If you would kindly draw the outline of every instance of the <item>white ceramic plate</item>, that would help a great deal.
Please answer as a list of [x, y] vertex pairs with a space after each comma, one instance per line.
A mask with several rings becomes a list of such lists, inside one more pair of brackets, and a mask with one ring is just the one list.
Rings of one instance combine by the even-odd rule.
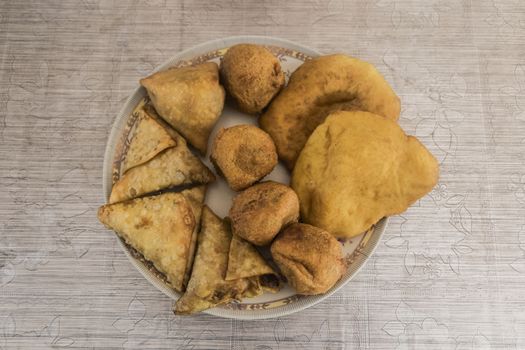
[[[316, 296], [298, 296], [288, 285], [276, 294], [268, 293], [205, 311], [210, 314], [223, 317], [241, 319], [261, 319], [281, 316], [297, 312], [320, 302], [348, 283], [364, 264], [373, 252], [386, 227], [388, 219], [384, 218], [369, 231], [346, 241], [340, 241], [349, 267], [341, 280], [325, 294]], [[253, 43], [266, 46], [278, 57], [287, 77], [306, 60], [320, 55], [315, 50], [281, 39], [256, 36], [238, 36], [208, 42], [179, 53], [160, 66], [155, 71], [163, 70], [169, 67], [189, 65], [207, 61], [219, 62], [228, 47], [240, 43]], [[104, 159], [103, 190], [107, 201], [113, 184], [120, 177], [120, 164], [129, 143], [128, 137], [136, 120], [130, 114], [140, 100], [146, 96], [145, 90], [139, 86], [129, 98], [117, 116], [111, 131], [107, 145]], [[120, 244], [134, 266], [156, 287], [174, 300], [179, 299], [179, 294], [170, 288], [161, 274], [157, 271], [136, 252], [119, 239]], [[206, 203], [216, 213], [222, 217], [227, 215], [234, 192], [229, 189], [225, 181], [217, 175], [217, 181], [208, 187]], [[209, 140], [209, 146], [219, 128], [240, 124], [257, 124], [257, 118], [241, 113], [227, 104]], [[290, 175], [283, 165], [279, 164], [274, 171], [265, 178], [288, 184]], [[203, 161], [212, 169], [208, 154]]]

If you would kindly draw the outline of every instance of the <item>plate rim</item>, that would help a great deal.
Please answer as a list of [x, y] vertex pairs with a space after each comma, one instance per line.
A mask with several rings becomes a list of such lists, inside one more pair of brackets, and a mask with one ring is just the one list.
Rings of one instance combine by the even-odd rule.
[[[225, 318], [244, 320], [264, 319], [285, 316], [305, 309], [321, 302], [338, 291], [358, 274], [374, 252], [386, 229], [388, 222], [388, 217], [384, 217], [375, 226], [374, 231], [366, 245], [365, 251], [361, 252], [359, 261], [354, 262], [346, 273], [350, 275], [343, 278], [327, 292], [321, 295], [309, 296], [299, 303], [295, 302], [271, 309], [245, 310], [220, 308], [214, 308], [203, 311], [204, 313]], [[294, 50], [313, 57], [320, 56], [320, 52], [309, 47], [286, 39], [267, 36], [249, 35], [239, 35], [207, 41], [179, 52], [172, 56], [154, 69], [151, 73], [166, 69], [178, 61], [190, 59], [195, 56], [241, 43], [254, 43], [264, 45], [272, 45]], [[108, 202], [112, 181], [112, 170], [115, 146], [120, 136], [121, 128], [126, 122], [131, 111], [135, 106], [129, 107], [132, 103], [146, 95], [145, 90], [139, 85], [126, 100], [113, 120], [110, 132], [108, 136], [104, 154], [102, 184], [105, 202]], [[131, 253], [119, 237], [115, 235], [119, 245], [131, 263], [143, 276], [147, 281], [174, 301], [180, 297], [164, 283], [159, 283], [156, 278], [152, 278], [151, 272], [140, 261], [133, 257]]]

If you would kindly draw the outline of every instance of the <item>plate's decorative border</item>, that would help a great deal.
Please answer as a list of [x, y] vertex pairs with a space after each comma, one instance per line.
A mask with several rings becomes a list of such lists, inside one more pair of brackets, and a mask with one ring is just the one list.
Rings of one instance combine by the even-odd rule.
[[[234, 302], [204, 312], [224, 317], [243, 319], [257, 319], [280, 316], [295, 312], [317, 303], [334, 293], [350, 280], [363, 265], [375, 248], [387, 224], [388, 219], [384, 218], [362, 236], [358, 245], [352, 253], [345, 257], [348, 266], [348, 270], [339, 282], [329, 291], [323, 295], [311, 296], [296, 295], [264, 303], [254, 303]], [[159, 67], [155, 71], [197, 64], [222, 57], [230, 46], [238, 43], [249, 42], [261, 44], [266, 47], [282, 61], [289, 57], [304, 61], [320, 55], [315, 51], [285, 40], [253, 36], [242, 36], [222, 39], [206, 43], [183, 52]], [[130, 138], [137, 119], [132, 111], [146, 96], [144, 89], [138, 88], [128, 100], [116, 119], [106, 149], [104, 169], [104, 192], [107, 201], [112, 185], [119, 179], [121, 164], [129, 145]], [[176, 300], [180, 295], [169, 286], [164, 275], [159, 272], [139, 253], [119, 239], [121, 245], [133, 264], [150, 282], [167, 295]]]

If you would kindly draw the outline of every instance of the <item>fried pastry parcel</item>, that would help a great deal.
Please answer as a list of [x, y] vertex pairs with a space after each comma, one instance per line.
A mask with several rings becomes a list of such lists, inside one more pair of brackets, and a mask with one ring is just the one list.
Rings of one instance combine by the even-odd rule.
[[238, 125], [224, 129], [220, 129], [213, 143], [210, 159], [219, 173], [224, 176], [229, 185], [233, 190], [238, 191], [242, 190], [248, 187], [270, 173], [277, 164], [278, 161], [275, 146], [270, 136], [262, 130], [252, 125]]
[[[190, 279], [186, 291], [175, 305], [175, 314], [191, 314], [235, 300], [258, 295], [264, 290], [275, 290], [275, 285], [267, 282], [266, 276], [276, 276], [275, 272], [256, 254], [259, 254], [240, 242], [235, 241], [232, 247], [232, 235], [228, 223], [220, 218], [208, 208], [204, 206], [201, 219], [201, 228], [198, 238], [197, 250]], [[236, 259], [243, 257], [250, 260], [245, 262]], [[254, 271], [245, 270], [247, 266], [254, 267]]]
[[153, 263], [156, 269], [165, 275], [169, 284], [177, 291], [183, 291], [192, 265], [195, 240], [198, 230], [205, 190], [204, 185], [177, 193], [167, 193], [156, 196], [134, 199], [118, 203], [103, 205], [98, 212], [98, 218], [105, 226], [113, 230], [131, 246], [143, 255], [145, 259]]
[[299, 217], [299, 201], [295, 192], [288, 186], [272, 181], [267, 181], [252, 186], [237, 195], [233, 200], [232, 206], [229, 212], [233, 233], [239, 236], [255, 245], [262, 246], [270, 243], [283, 227], [293, 222], [297, 222]]
[[141, 85], [146, 89], [153, 105], [160, 116], [179, 132], [202, 154], [206, 153], [208, 138], [214, 126], [222, 111], [224, 105], [225, 91], [219, 83], [218, 65], [212, 62], [208, 62], [198, 65], [179, 68], [173, 68], [156, 73], [140, 80]]
[[176, 303], [174, 311], [178, 314], [189, 314], [197, 312], [222, 304], [235, 300], [241, 299], [244, 292], [248, 289], [250, 282], [246, 279], [240, 279], [229, 281], [225, 280], [228, 263], [228, 255], [230, 247], [231, 237], [231, 233], [228, 224], [215, 215], [207, 206], [204, 206], [201, 218], [201, 229], [198, 237], [197, 250], [190, 279], [186, 291]]
[[109, 202], [113, 203], [137, 197], [145, 194], [180, 185], [189, 184], [205, 184], [214, 181], [215, 177], [211, 171], [183, 145], [178, 145], [163, 152], [156, 157], [144, 164], [131, 169], [123, 175], [113, 187]]
[[122, 165], [122, 172], [124, 173], [129, 169], [147, 162], [161, 152], [177, 144], [176, 140], [172, 138], [166, 129], [161, 125], [144, 110], [144, 101], [142, 101], [133, 113], [138, 119], [136, 126], [133, 132], [127, 153]]
[[343, 260], [341, 244], [329, 233], [319, 228], [306, 224], [294, 223], [283, 230], [274, 241], [271, 247], [272, 256], [284, 275], [292, 286], [299, 294], [312, 295], [325, 293], [340, 279], [346, 267]]
[[256, 114], [261, 112], [284, 85], [285, 78], [278, 59], [267, 49], [263, 46], [251, 44], [238, 44], [229, 48], [222, 60], [220, 69], [221, 79], [227, 90], [236, 102], [240, 110], [249, 114]]
[[[132, 159], [134, 164], [146, 160], [143, 164], [137, 165], [126, 171], [118, 181], [113, 186], [109, 202], [113, 203], [133, 198], [156, 191], [180, 185], [191, 184], [205, 184], [215, 180], [213, 173], [188, 148], [185, 140], [173, 130], [169, 131], [162, 126], [143, 109], [135, 111], [141, 118], [130, 144], [130, 149], [126, 157]], [[171, 145], [160, 152], [156, 142], [142, 142], [141, 140], [154, 139], [155, 135], [147, 135], [154, 130], [164, 141], [164, 145]], [[138, 142], [135, 137], [142, 135]], [[172, 141], [167, 141], [168, 136]], [[151, 159], [145, 160], [152, 155]]]
[[225, 279], [229, 281], [244, 278], [249, 278], [253, 280], [253, 289], [250, 296], [260, 295], [265, 290], [275, 292], [279, 290], [280, 283], [278, 275], [268, 263], [264, 259], [252, 244], [233, 234], [230, 247], [228, 262], [228, 267]]

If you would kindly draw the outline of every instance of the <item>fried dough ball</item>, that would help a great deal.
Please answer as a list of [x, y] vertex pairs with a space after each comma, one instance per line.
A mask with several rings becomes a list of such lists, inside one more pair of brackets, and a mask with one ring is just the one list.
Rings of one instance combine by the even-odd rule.
[[339, 54], [316, 57], [304, 63], [291, 75], [288, 85], [272, 102], [266, 111], [259, 120], [260, 127], [271, 135], [275, 143], [280, 159], [284, 161], [288, 168], [292, 169], [299, 154], [311, 133], [323, 122], [330, 113], [341, 110], [359, 110], [371, 112], [392, 120], [398, 120], [400, 111], [400, 100], [386, 81], [373, 65], [352, 57]]
[[219, 173], [223, 175], [231, 188], [236, 191], [243, 190], [259, 180], [271, 172], [278, 162], [275, 146], [270, 136], [260, 129], [252, 125], [238, 125], [225, 129], [220, 129], [213, 143], [210, 159]]
[[326, 292], [340, 279], [346, 268], [343, 258], [341, 244], [329, 233], [319, 228], [306, 224], [296, 223], [289, 226], [277, 236], [271, 247], [271, 255], [292, 287], [296, 290], [298, 294], [309, 295], [321, 294]]
[[301, 216], [304, 222], [324, 229], [337, 237], [351, 237], [361, 234], [385, 216], [402, 213], [414, 202], [432, 190], [438, 180], [439, 168], [437, 160], [415, 137], [406, 135], [396, 122], [372, 113], [359, 111], [349, 112], [342, 111], [331, 114], [310, 136], [298, 159], [293, 172], [291, 185], [299, 197], [301, 206]]
[[262, 111], [279, 91], [284, 86], [285, 78], [278, 60], [269, 50], [259, 45], [247, 44], [239, 44], [229, 48], [223, 58], [220, 69], [221, 76], [223, 83], [230, 94], [236, 102], [240, 110], [249, 114], [256, 114]]
[[299, 204], [297, 196], [291, 188], [282, 184], [271, 181], [267, 181], [253, 186], [240, 193], [234, 198], [232, 206], [229, 213], [233, 233], [256, 245], [260, 246], [269, 244], [282, 228], [290, 223], [297, 222], [299, 215]]

